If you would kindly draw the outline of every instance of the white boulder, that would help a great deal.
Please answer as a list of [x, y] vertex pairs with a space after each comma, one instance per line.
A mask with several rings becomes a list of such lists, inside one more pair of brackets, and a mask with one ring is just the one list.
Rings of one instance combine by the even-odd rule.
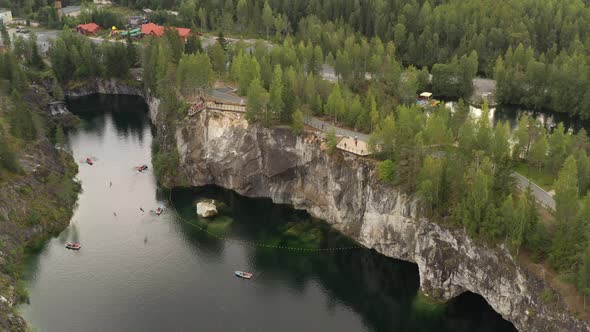
[[199, 216], [207, 218], [212, 217], [217, 215], [218, 213], [216, 206], [215, 201], [211, 200], [212, 201], [204, 201], [198, 202], [196, 206], [197, 212]]

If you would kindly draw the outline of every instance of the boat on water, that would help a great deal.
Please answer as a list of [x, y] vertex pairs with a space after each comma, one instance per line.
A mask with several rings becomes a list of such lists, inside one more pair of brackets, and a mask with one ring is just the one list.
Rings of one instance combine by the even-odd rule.
[[157, 216], [158, 214], [158, 216], [163, 212], [163, 208], [159, 207], [158, 207], [155, 212]]
[[140, 172], [141, 172], [148, 169], [148, 166], [145, 164], [141, 166], [136, 167], [138, 168], [136, 169]]
[[90, 165], [94, 165], [92, 164], [94, 163], [92, 159], [88, 157], [87, 159], [86, 157], [86, 163]]
[[235, 271], [235, 275], [238, 277], [246, 279], [251, 279], [253, 275], [253, 273], [249, 272], [239, 271]]
[[79, 243], [66, 243], [65, 247], [68, 249], [74, 250], [78, 250], [81, 249], [81, 244]]

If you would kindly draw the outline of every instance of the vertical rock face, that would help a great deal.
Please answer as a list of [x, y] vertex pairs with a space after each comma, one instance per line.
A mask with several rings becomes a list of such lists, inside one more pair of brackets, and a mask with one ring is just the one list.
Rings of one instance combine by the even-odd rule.
[[70, 87], [66, 86], [64, 89], [65, 94], [69, 97], [79, 97], [94, 94], [99, 94], [131, 95], [144, 96], [142, 84], [138, 82], [133, 85], [123, 83], [116, 79], [91, 79], [85, 80], [82, 85]]
[[374, 162], [339, 153], [329, 155], [320, 149], [320, 139], [312, 134], [297, 138], [286, 128], [267, 129], [256, 126], [249, 126], [241, 114], [205, 111], [177, 126], [176, 137], [182, 172], [193, 186], [217, 185], [250, 197], [267, 197], [278, 203], [290, 204], [328, 222], [335, 228], [367, 247], [372, 248], [387, 256], [416, 263], [419, 267], [421, 288], [428, 295], [439, 300], [448, 300], [466, 291], [481, 294], [493, 308], [521, 331], [589, 331], [589, 326], [569, 314], [562, 303], [547, 304], [541, 300], [541, 293], [548, 286], [515, 263], [508, 251], [502, 248], [490, 248], [474, 242], [460, 230], [451, 230], [415, 216], [415, 201], [376, 181]]
[[69, 97], [80, 97], [95, 94], [129, 95], [143, 97], [149, 108], [149, 117], [153, 120], [157, 118], [160, 101], [158, 98], [153, 97], [151, 93], [144, 90], [142, 84], [138, 83], [131, 85], [122, 82], [116, 79], [88, 79], [81, 86], [65, 87], [64, 92]]

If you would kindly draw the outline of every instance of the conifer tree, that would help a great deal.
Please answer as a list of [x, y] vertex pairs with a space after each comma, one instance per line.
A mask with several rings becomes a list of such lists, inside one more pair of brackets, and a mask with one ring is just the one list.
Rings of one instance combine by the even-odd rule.
[[248, 121], [255, 122], [262, 122], [265, 126], [270, 125], [270, 117], [268, 109], [269, 94], [264, 88], [261, 83], [259, 78], [255, 78], [250, 84], [247, 95], [248, 99], [246, 117]]
[[269, 0], [264, 1], [264, 5], [262, 13], [262, 17], [263, 21], [266, 31], [266, 38], [269, 39], [269, 31], [271, 27], [272, 27], [274, 23], [274, 19], [272, 10], [268, 1]]
[[292, 118], [292, 122], [291, 126], [292, 130], [295, 135], [299, 135], [303, 133], [304, 127], [304, 117], [303, 112], [299, 109], [298, 109], [293, 113]]
[[574, 238], [578, 231], [575, 226], [575, 218], [579, 210], [577, 176], [577, 169], [576, 162], [573, 156], [569, 156], [566, 160], [562, 169], [559, 173], [558, 179], [555, 184], [555, 195], [557, 227], [549, 256], [549, 263], [555, 268], [562, 269], [571, 266], [573, 253], [575, 253]]
[[284, 87], [282, 82], [282, 78], [283, 74], [280, 66], [276, 65], [274, 69], [273, 78], [270, 86], [270, 90], [269, 109], [272, 114], [273, 121], [278, 121], [282, 119], [288, 118], [291, 116], [285, 116], [284, 111], [285, 105], [283, 101], [283, 91]]
[[195, 33], [191, 33], [188, 38], [185, 47], [185, 53], [188, 54], [194, 54], [203, 51], [200, 38]]

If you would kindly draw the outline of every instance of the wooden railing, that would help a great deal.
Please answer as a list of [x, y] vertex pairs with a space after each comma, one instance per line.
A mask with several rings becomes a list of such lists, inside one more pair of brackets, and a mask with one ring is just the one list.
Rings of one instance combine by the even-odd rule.
[[212, 100], [204, 101], [205, 100], [194, 103], [188, 111], [188, 116], [193, 116], [201, 111], [206, 109], [222, 111], [226, 111], [243, 113], [246, 112], [246, 106], [241, 104], [229, 103], [224, 103], [216, 101], [210, 101]]

